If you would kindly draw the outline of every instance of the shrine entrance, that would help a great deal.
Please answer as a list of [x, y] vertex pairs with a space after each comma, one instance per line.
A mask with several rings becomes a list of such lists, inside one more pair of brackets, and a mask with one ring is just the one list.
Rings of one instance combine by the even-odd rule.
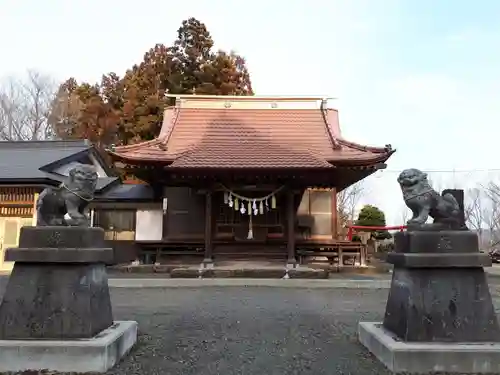
[[270, 239], [284, 238], [285, 234], [286, 226], [284, 222], [283, 207], [284, 196], [282, 193], [283, 188], [258, 190], [254, 189], [238, 189], [232, 190], [224, 187], [222, 190], [217, 191], [214, 195], [214, 205], [213, 205], [215, 220], [215, 239], [223, 239], [232, 240], [236, 242], [246, 242], [250, 241], [259, 242], [265, 242]]

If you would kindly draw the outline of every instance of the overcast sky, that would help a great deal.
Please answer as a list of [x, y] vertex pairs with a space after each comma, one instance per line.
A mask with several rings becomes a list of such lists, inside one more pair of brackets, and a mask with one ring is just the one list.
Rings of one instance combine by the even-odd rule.
[[219, 48], [236, 51], [247, 58], [256, 94], [317, 95], [340, 98], [330, 103], [338, 108], [343, 134], [348, 140], [380, 146], [390, 143], [399, 151], [388, 162], [388, 171], [378, 173], [367, 182], [370, 194], [364, 199], [385, 209], [390, 223], [401, 222], [402, 199], [396, 181], [397, 171], [409, 167], [417, 167], [426, 170], [458, 170], [454, 173], [430, 174], [441, 185], [457, 185], [452, 187], [467, 187], [499, 176], [498, 171], [458, 172], [473, 169], [500, 169], [498, 153], [500, 138], [500, 0], [290, 0], [286, 1], [186, 0], [179, 2], [148, 0], [143, 1], [91, 0], [81, 1], [45, 0], [0, 0], [0, 32], [2, 36], [0, 76], [19, 74], [32, 67], [61, 79], [73, 76], [80, 80], [97, 81], [103, 73], [114, 71], [119, 74], [141, 60], [143, 53], [156, 43], [172, 43], [182, 20], [193, 16], [205, 22]]

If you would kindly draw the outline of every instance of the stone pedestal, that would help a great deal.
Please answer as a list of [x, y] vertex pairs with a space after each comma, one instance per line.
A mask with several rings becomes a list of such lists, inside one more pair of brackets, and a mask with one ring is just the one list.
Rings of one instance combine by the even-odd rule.
[[[388, 255], [388, 262], [395, 265], [383, 323], [361, 323], [359, 327], [359, 340], [382, 361], [392, 371], [422, 373], [433, 371], [443, 371], [467, 373], [500, 371], [500, 330], [483, 267], [492, 265], [488, 254], [479, 252], [477, 235], [469, 231], [411, 231], [395, 234], [395, 252]], [[466, 352], [470, 355], [460, 355]]]
[[[6, 260], [15, 262], [0, 308], [0, 358], [3, 358], [16, 347], [17, 357], [9, 356], [10, 360], [1, 366], [1, 371], [19, 371], [33, 368], [22, 368], [29, 365], [35, 351], [39, 350], [42, 341], [46, 352], [51, 354], [40, 357], [40, 367], [58, 371], [72, 371], [67, 365], [87, 371], [105, 371], [120, 359], [110, 360], [106, 354], [113, 343], [120, 343], [120, 351], [113, 351], [118, 356], [124, 355], [136, 341], [137, 326], [135, 322], [114, 323], [105, 264], [113, 261], [113, 249], [105, 247], [103, 230], [99, 228], [61, 227], [22, 227], [20, 237], [19, 248], [7, 249]], [[80, 358], [72, 352], [70, 360], [62, 367], [61, 362], [67, 347], [78, 347], [91, 345], [94, 351], [103, 351], [98, 357], [107, 360], [98, 364], [96, 361], [89, 362], [84, 355]], [[122, 348], [124, 337], [127, 337], [126, 348]]]

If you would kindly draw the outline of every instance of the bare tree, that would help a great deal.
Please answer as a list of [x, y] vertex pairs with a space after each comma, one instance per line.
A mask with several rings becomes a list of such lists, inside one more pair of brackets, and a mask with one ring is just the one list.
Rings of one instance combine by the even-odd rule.
[[487, 215], [488, 197], [481, 188], [476, 187], [468, 190], [465, 195], [464, 209], [465, 219], [468, 227], [473, 230], [477, 231], [481, 238], [483, 229], [485, 224], [484, 220]]
[[363, 181], [360, 181], [343, 190], [337, 194], [337, 208], [339, 220], [340, 227], [343, 228], [350, 222], [354, 221], [356, 210], [356, 208], [358, 205], [365, 192], [365, 186]]
[[498, 246], [500, 243], [500, 187], [497, 183], [490, 182], [485, 188], [485, 193], [488, 199], [488, 203], [487, 207], [485, 211], [484, 219], [485, 226], [489, 233], [489, 247], [492, 248]]
[[56, 84], [52, 78], [35, 71], [28, 71], [26, 78], [22, 79], [12, 77], [8, 79], [2, 84], [0, 84], [0, 140], [18, 141], [41, 140], [53, 138], [54, 134], [48, 120], [53, 99], [56, 92]]

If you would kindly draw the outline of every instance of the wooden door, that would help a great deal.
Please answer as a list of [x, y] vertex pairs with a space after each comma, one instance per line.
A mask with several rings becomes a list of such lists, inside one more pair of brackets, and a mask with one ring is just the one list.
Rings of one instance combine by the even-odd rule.
[[168, 199], [167, 213], [164, 217], [163, 223], [164, 227], [163, 233], [166, 238], [171, 240], [196, 239], [203, 239], [205, 227], [205, 195], [197, 193], [195, 189], [183, 187], [166, 187], [164, 193], [164, 197]]

